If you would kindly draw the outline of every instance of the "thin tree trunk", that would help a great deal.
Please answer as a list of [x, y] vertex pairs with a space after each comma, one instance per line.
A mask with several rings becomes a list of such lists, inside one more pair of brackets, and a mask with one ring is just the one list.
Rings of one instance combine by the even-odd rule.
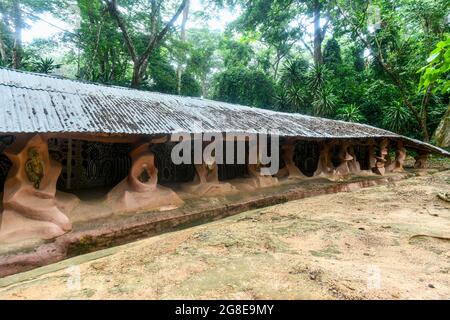
[[201, 80], [202, 84], [202, 97], [205, 98], [208, 96], [207, 80], [206, 77], [207, 76], [203, 77], [202, 82]]
[[428, 107], [430, 99], [430, 97], [432, 93], [432, 85], [429, 85], [427, 88], [422, 101], [422, 113], [421, 111], [422, 119], [422, 126], [423, 126], [422, 130], [425, 142], [429, 142], [429, 134], [427, 126], [428, 118]]
[[142, 72], [142, 65], [138, 63], [134, 63], [132, 78], [131, 85], [132, 88], [139, 88], [141, 84], [143, 79]]
[[279, 52], [277, 52], [276, 57], [276, 59], [274, 67], [274, 79], [276, 80], [278, 76], [278, 72], [279, 66], [281, 59]]
[[313, 16], [314, 32], [314, 61], [316, 65], [318, 65], [322, 64], [322, 40], [323, 42], [322, 30], [320, 26], [321, 8], [320, 1], [318, 0], [314, 0]]
[[[102, 19], [99, 24], [96, 35], [96, 39], [94, 51], [90, 59], [90, 63], [88, 65], [86, 69], [86, 74], [89, 76], [93, 70], [94, 64], [97, 57], [98, 51], [99, 50], [100, 38], [104, 21], [104, 18], [102, 14]], [[92, 27], [96, 26], [94, 25], [96, 24], [91, 24]], [[92, 78], [89, 80], [93, 80]], [[105, 72], [105, 70], [102, 71]], [[105, 59], [103, 62], [104, 63]]]
[[22, 53], [22, 30], [23, 24], [19, 1], [13, 1], [14, 26], [15, 29], [14, 34], [14, 44], [12, 52], [12, 58], [13, 68], [17, 69], [21, 67]]
[[[183, 44], [186, 40], [186, 24], [188, 19], [190, 2], [191, 1], [187, 0], [183, 13], [182, 24], [181, 22], [180, 39]], [[177, 90], [178, 94], [181, 94], [181, 80], [183, 71], [181, 62], [179, 62], [177, 68]]]
[[1, 37], [2, 37], [2, 35], [0, 32], [0, 57], [3, 62], [7, 62], [8, 59], [6, 51], [6, 46], [3, 41]]

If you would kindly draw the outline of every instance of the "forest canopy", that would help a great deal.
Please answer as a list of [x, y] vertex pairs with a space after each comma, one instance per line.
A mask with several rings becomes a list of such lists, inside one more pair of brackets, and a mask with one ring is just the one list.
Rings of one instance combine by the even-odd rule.
[[[0, 66], [29, 71], [51, 74], [88, 81], [125, 86], [166, 93], [201, 97], [286, 112], [294, 112], [354, 122], [366, 123], [425, 141], [429, 141], [448, 147], [450, 124], [449, 92], [450, 48], [450, 2], [446, 0], [251, 0], [0, 0]], [[24, 36], [39, 25], [48, 25], [59, 32], [24, 40]]]

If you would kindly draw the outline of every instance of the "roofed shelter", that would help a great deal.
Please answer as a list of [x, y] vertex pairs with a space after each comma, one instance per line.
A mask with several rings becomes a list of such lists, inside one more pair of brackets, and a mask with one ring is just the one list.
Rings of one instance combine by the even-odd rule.
[[[101, 85], [0, 68], [0, 192], [3, 191], [0, 242], [12, 242], [32, 238], [51, 239], [70, 231], [72, 227], [71, 216], [83, 217], [89, 209], [103, 214], [135, 212], [183, 206], [185, 199], [191, 197], [207, 197], [219, 194], [241, 193], [260, 188], [272, 187], [288, 181], [325, 177], [331, 180], [354, 174], [381, 175], [394, 171], [402, 171], [407, 150], [412, 150], [417, 154], [415, 167], [424, 167], [429, 153], [450, 156], [448, 152], [432, 145], [371, 126], [289, 113], [284, 113], [208, 100], [168, 95], [119, 87]], [[279, 150], [268, 144], [271, 154], [279, 152], [281, 160], [280, 171], [270, 176], [261, 176], [261, 162], [250, 163], [248, 154], [244, 157], [246, 162], [237, 164], [219, 163], [215, 160], [193, 164], [174, 164], [170, 154], [179, 142], [172, 139], [173, 134], [188, 134], [193, 143], [202, 134], [232, 134], [246, 144], [246, 153], [250, 152], [249, 135], [262, 134], [280, 137]], [[200, 142], [204, 150], [212, 140]], [[100, 190], [105, 190], [105, 194], [93, 199]]]

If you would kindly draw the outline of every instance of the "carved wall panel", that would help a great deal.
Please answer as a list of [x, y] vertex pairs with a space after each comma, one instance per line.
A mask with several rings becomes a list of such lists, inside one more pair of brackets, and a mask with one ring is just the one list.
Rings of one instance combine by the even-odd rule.
[[52, 157], [61, 163], [63, 167], [58, 183], [58, 188], [65, 190], [72, 190], [85, 189], [97, 187], [111, 187], [117, 184], [128, 175], [131, 165], [131, 161], [128, 154], [131, 150], [131, 144], [105, 143], [79, 140], [57, 139], [49, 139], [49, 151]]
[[192, 164], [184, 164], [176, 165], [172, 162], [171, 157], [171, 152], [176, 143], [170, 142], [168, 143], [151, 145], [150, 150], [155, 154], [156, 166], [158, 169], [158, 183], [162, 184], [166, 183], [181, 182], [187, 182], [192, 181], [195, 175], [195, 166]]

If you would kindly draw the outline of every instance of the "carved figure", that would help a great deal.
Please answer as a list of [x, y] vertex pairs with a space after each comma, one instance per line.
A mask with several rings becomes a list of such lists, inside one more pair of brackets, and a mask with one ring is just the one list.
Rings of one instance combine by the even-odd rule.
[[33, 183], [35, 189], [39, 189], [41, 181], [44, 175], [44, 166], [39, 154], [37, 150], [35, 149], [31, 149], [28, 151], [28, 155], [29, 159], [26, 161], [25, 166], [25, 170], [28, 180]]

